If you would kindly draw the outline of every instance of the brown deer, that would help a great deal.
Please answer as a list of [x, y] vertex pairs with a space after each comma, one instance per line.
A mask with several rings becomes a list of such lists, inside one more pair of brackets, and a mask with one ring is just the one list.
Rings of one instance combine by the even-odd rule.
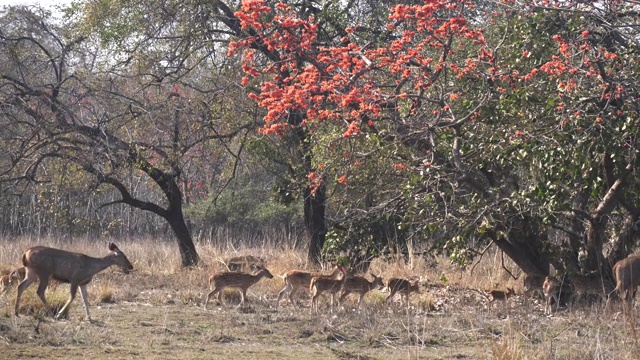
[[321, 276], [313, 277], [310, 282], [310, 292], [312, 296], [311, 303], [311, 311], [318, 312], [318, 297], [324, 292], [329, 292], [331, 295], [331, 312], [333, 310], [336, 294], [341, 290], [348, 277], [345, 268], [341, 266], [338, 267], [339, 274], [337, 278], [333, 278], [332, 276]]
[[324, 274], [320, 272], [312, 272], [301, 270], [291, 270], [283, 275], [285, 286], [279, 293], [276, 306], [276, 310], [278, 309], [282, 297], [288, 293], [288, 297], [292, 305], [294, 305], [293, 296], [296, 291], [301, 288], [306, 289], [310, 289], [310, 285], [312, 277], [327, 276], [337, 280], [341, 273], [339, 266], [336, 266], [331, 274]]
[[554, 300], [557, 308], [559, 303], [559, 298], [562, 285], [559, 280], [551, 276], [547, 276], [543, 284], [543, 291], [545, 298], [545, 305], [544, 314], [550, 314], [552, 310], [551, 301]]
[[113, 265], [117, 265], [126, 273], [133, 270], [133, 266], [122, 251], [115, 244], [110, 243], [108, 247], [111, 253], [102, 258], [95, 258], [82, 254], [41, 246], [34, 247], [27, 249], [22, 258], [22, 262], [26, 269], [25, 279], [19, 284], [15, 304], [15, 315], [18, 316], [20, 299], [23, 292], [35, 281], [39, 281], [37, 293], [41, 300], [50, 309], [45, 297], [45, 290], [51, 278], [66, 283], [70, 283], [70, 297], [63, 307], [54, 318], [58, 319], [67, 311], [69, 306], [74, 299], [79, 286], [86, 312], [87, 320], [91, 321], [86, 286], [92, 279], [95, 274]]
[[623, 304], [626, 305], [630, 304], [637, 287], [640, 285], [640, 255], [634, 254], [617, 262], [613, 267], [613, 271], [616, 283], [615, 291], [616, 291], [620, 299], [623, 300]]
[[387, 288], [389, 289], [390, 293], [385, 300], [386, 304], [397, 292], [403, 295], [405, 299], [406, 304], [409, 305], [409, 295], [413, 292], [419, 293], [419, 280], [410, 280], [399, 278], [390, 278], [387, 283]]
[[342, 303], [345, 297], [349, 295], [350, 293], [355, 292], [359, 294], [358, 309], [366, 293], [376, 288], [380, 289], [384, 287], [384, 284], [382, 278], [371, 273], [370, 275], [375, 279], [371, 282], [362, 276], [358, 276], [347, 278], [343, 285], [341, 295], [338, 302]]
[[218, 294], [217, 298], [221, 305], [224, 305], [222, 298], [222, 291], [226, 288], [237, 288], [241, 290], [241, 301], [238, 307], [244, 304], [247, 297], [246, 293], [248, 288], [255, 284], [264, 277], [271, 279], [274, 276], [265, 268], [259, 268], [259, 272], [256, 274], [251, 274], [240, 272], [223, 272], [212, 275], [209, 279], [210, 288], [212, 289], [207, 296], [205, 301], [204, 308], [207, 309], [207, 306], [212, 296]]
[[495, 301], [502, 301], [504, 306], [506, 307], [507, 301], [511, 296], [515, 295], [515, 291], [512, 288], [508, 287], [506, 291], [497, 289], [493, 289], [488, 292], [489, 294], [489, 307]]

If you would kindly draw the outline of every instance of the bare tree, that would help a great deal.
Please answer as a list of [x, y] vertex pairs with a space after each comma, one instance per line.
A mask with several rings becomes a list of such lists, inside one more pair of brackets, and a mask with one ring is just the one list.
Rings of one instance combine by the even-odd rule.
[[[198, 72], [184, 64], [171, 76], [160, 78], [154, 75], [155, 68], [176, 68], [172, 62], [165, 59], [151, 64], [147, 59], [139, 62], [132, 53], [120, 59], [116, 52], [104, 53], [88, 39], [48, 20], [48, 14], [40, 9], [18, 7], [5, 10], [1, 19], [0, 42], [1, 73], [0, 82], [0, 125], [3, 129], [0, 144], [9, 152], [0, 158], [0, 180], [25, 185], [50, 181], [62, 164], [72, 164], [72, 169], [90, 174], [95, 181], [95, 189], [106, 184], [119, 193], [119, 199], [101, 204], [99, 208], [115, 204], [124, 204], [159, 215], [168, 222], [177, 239], [183, 267], [198, 263], [198, 256], [183, 213], [184, 196], [180, 186], [185, 164], [202, 154], [203, 148], [217, 146], [232, 151], [227, 143], [237, 135], [251, 130], [254, 125], [250, 118], [243, 124], [223, 119], [221, 93], [233, 92], [232, 84], [222, 83], [207, 72]], [[151, 187], [146, 192], [135, 192], [131, 174], [135, 177], [143, 177]], [[171, 49], [158, 49], [159, 53], [169, 53]]]

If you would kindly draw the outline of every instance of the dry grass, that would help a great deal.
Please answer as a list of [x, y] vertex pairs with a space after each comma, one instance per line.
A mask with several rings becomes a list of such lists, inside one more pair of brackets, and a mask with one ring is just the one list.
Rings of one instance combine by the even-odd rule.
[[[404, 359], [409, 358], [572, 359], [634, 359], [640, 357], [634, 329], [629, 325], [636, 317], [622, 316], [617, 305], [608, 310], [598, 304], [563, 310], [550, 316], [544, 316], [541, 301], [531, 301], [525, 306], [522, 296], [516, 295], [504, 304], [497, 302], [490, 306], [479, 290], [513, 287], [518, 295], [522, 293], [522, 281], [511, 278], [502, 268], [500, 256], [486, 257], [473, 271], [456, 268], [443, 259], [412, 258], [407, 262], [401, 259], [375, 260], [370, 271], [385, 277], [421, 277], [421, 291], [410, 295], [410, 305], [402, 304], [398, 295], [391, 304], [384, 304], [388, 293], [375, 290], [368, 292], [359, 313], [356, 309], [357, 296], [350, 296], [340, 309], [328, 314], [328, 298], [320, 302], [321, 315], [311, 315], [308, 294], [297, 294], [298, 308], [283, 300], [280, 311], [275, 312], [275, 300], [284, 283], [278, 275], [295, 268], [309, 269], [303, 251], [284, 248], [235, 248], [197, 243], [202, 265], [193, 269], [182, 269], [175, 243], [139, 239], [134, 241], [116, 242], [134, 264], [135, 271], [127, 276], [113, 267], [97, 275], [88, 287], [93, 323], [84, 322], [84, 309], [79, 295], [72, 305], [66, 320], [55, 321], [45, 313], [32, 285], [24, 294], [19, 318], [12, 317], [15, 288], [0, 299], [0, 347], [7, 358], [35, 357], [42, 358], [84, 358], [88, 356], [98, 359], [138, 357], [164, 359], [172, 357], [201, 358], [322, 358]], [[275, 278], [262, 280], [248, 290], [249, 304], [236, 309], [240, 299], [238, 291], [229, 289], [224, 292], [225, 304], [203, 309], [204, 298], [208, 292], [208, 276], [224, 269], [220, 259], [249, 254], [264, 258]], [[13, 239], [0, 248], [0, 272], [20, 266], [20, 256], [25, 249], [36, 244], [53, 246], [101, 257], [107, 253], [107, 241], [36, 239]], [[47, 299], [59, 309], [68, 298], [68, 285], [63, 284], [47, 291]], [[516, 266], [507, 262], [506, 266], [513, 271]]]

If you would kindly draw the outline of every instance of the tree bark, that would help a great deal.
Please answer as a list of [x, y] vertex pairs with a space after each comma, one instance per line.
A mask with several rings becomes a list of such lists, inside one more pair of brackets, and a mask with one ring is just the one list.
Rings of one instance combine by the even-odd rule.
[[166, 218], [175, 234], [177, 241], [183, 267], [188, 267], [197, 265], [200, 260], [194, 245], [191, 234], [188, 228], [181, 209], [178, 211], [171, 211]]
[[320, 263], [322, 258], [322, 250], [324, 245], [327, 229], [326, 230], [325, 213], [326, 187], [323, 183], [316, 190], [314, 195], [310, 188], [306, 186], [304, 193], [304, 214], [305, 226], [309, 240], [308, 258], [315, 263]]
[[625, 216], [617, 236], [612, 243], [612, 247], [607, 257], [607, 263], [612, 267], [615, 263], [624, 258], [632, 251], [633, 244], [638, 232], [635, 227], [635, 224], [639, 219], [637, 215], [628, 213]]
[[631, 173], [633, 169], [633, 163], [630, 162], [613, 183], [605, 195], [596, 208], [592, 213], [587, 226], [586, 252], [587, 254], [585, 268], [589, 271], [597, 271], [601, 270], [601, 264], [603, 264], [603, 245], [605, 236], [604, 233], [607, 223], [607, 217], [619, 202], [622, 193], [627, 185], [627, 178]]
[[508, 231], [508, 237], [500, 235], [494, 230], [488, 231], [487, 235], [498, 247], [502, 251], [518, 265], [525, 273], [529, 274], [548, 275], [550, 262], [548, 256], [540, 252], [545, 242], [544, 236], [536, 229], [531, 229], [527, 219], [523, 219], [516, 224], [511, 224], [511, 230]]

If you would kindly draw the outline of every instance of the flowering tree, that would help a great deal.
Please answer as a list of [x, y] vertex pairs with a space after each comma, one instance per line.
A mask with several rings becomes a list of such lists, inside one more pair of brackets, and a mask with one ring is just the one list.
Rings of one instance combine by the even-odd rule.
[[[622, 59], [620, 53], [634, 47], [633, 4], [611, 1], [604, 6], [545, 1], [522, 5], [510, 0], [479, 8], [466, 1], [426, 1], [420, 5], [392, 5], [384, 31], [374, 33], [357, 23], [348, 24], [338, 41], [328, 42], [319, 39], [324, 22], [314, 16], [302, 17], [298, 9], [284, 3], [267, 6], [262, 0], [243, 1], [241, 10], [233, 13], [242, 30], [230, 45], [230, 53], [242, 52], [246, 84], [258, 77], [261, 90], [251, 96], [267, 111], [263, 133], [285, 136], [304, 130], [306, 142], [320, 141], [320, 134], [335, 134], [329, 149], [371, 149], [371, 138], [402, 146], [389, 166], [398, 171], [406, 171], [409, 182], [419, 173], [419, 185], [410, 196], [423, 192], [420, 202], [428, 199], [434, 218], [443, 221], [453, 213], [462, 229], [448, 246], [468, 243], [463, 239], [473, 233], [488, 237], [528, 272], [548, 272], [547, 225], [569, 235], [568, 247], [554, 259], [557, 268], [600, 269], [608, 214], [619, 205], [629, 214], [631, 224], [637, 219], [636, 208], [624, 193], [633, 189], [628, 180], [636, 160], [635, 151], [636, 107], [628, 98], [637, 98], [633, 76], [636, 71], [633, 58]], [[311, 195], [325, 183], [327, 168], [311, 168], [308, 178]], [[612, 14], [629, 28], [620, 30], [603, 19]], [[367, 159], [350, 150], [349, 157], [354, 164]], [[337, 183], [344, 185], [350, 180], [346, 173], [334, 176]], [[609, 259], [620, 257], [623, 242], [619, 242]], [[586, 264], [577, 264], [578, 254], [585, 252]], [[431, 226], [421, 229], [438, 233], [438, 229]], [[401, 196], [403, 207], [407, 209], [407, 198]], [[559, 186], [571, 178], [571, 186]], [[419, 202], [409, 206], [425, 208]], [[463, 215], [466, 207], [470, 216]]]
[[[509, 83], [504, 97], [496, 109], [514, 111], [522, 121], [514, 122], [512, 136], [520, 154], [519, 159], [536, 167], [532, 181], [526, 189], [527, 198], [547, 220], [567, 238], [564, 249], [559, 255], [565, 262], [556, 266], [571, 271], [578, 269], [608, 273], [611, 265], [627, 253], [636, 236], [632, 224], [638, 220], [637, 205], [633, 198], [639, 184], [630, 176], [637, 165], [638, 125], [638, 107], [634, 99], [638, 99], [637, 63], [631, 54], [637, 49], [637, 4], [625, 1], [582, 2], [536, 1], [519, 8], [520, 24], [511, 35], [519, 37], [520, 41], [512, 41], [509, 48], [515, 60], [498, 70]], [[609, 234], [617, 234], [609, 241]]]
[[[301, 140], [307, 147], [309, 197], [323, 193], [328, 169], [324, 164], [312, 163], [311, 146], [322, 147], [326, 138], [338, 154], [350, 153], [349, 159], [355, 167], [367, 160], [363, 150], [377, 146], [415, 146], [413, 160], [397, 152], [385, 166], [394, 171], [428, 171], [438, 158], [448, 163], [446, 171], [457, 171], [468, 187], [477, 187], [477, 172], [465, 165], [461, 159], [461, 129], [470, 122], [476, 121], [477, 110], [487, 103], [493, 90], [488, 86], [488, 71], [495, 66], [493, 52], [487, 45], [482, 31], [472, 25], [467, 17], [476, 10], [470, 1], [434, 1], [419, 5], [399, 5], [391, 7], [384, 27], [375, 31], [357, 23], [346, 24], [339, 37], [329, 41], [320, 38], [325, 21], [312, 16], [302, 17], [300, 9], [279, 2], [270, 7], [262, 1], [244, 1], [241, 10], [233, 13], [233, 19], [239, 23], [236, 41], [230, 42], [229, 53], [242, 52], [245, 85], [257, 77], [260, 82], [260, 91], [251, 95], [267, 112], [262, 133], [280, 136], [304, 136]], [[448, 134], [457, 141], [440, 144], [438, 133]], [[336, 174], [336, 181], [344, 186], [351, 180], [346, 174]], [[328, 14], [332, 6], [339, 7], [337, 3], [322, 10]], [[443, 177], [435, 182], [451, 180]]]

